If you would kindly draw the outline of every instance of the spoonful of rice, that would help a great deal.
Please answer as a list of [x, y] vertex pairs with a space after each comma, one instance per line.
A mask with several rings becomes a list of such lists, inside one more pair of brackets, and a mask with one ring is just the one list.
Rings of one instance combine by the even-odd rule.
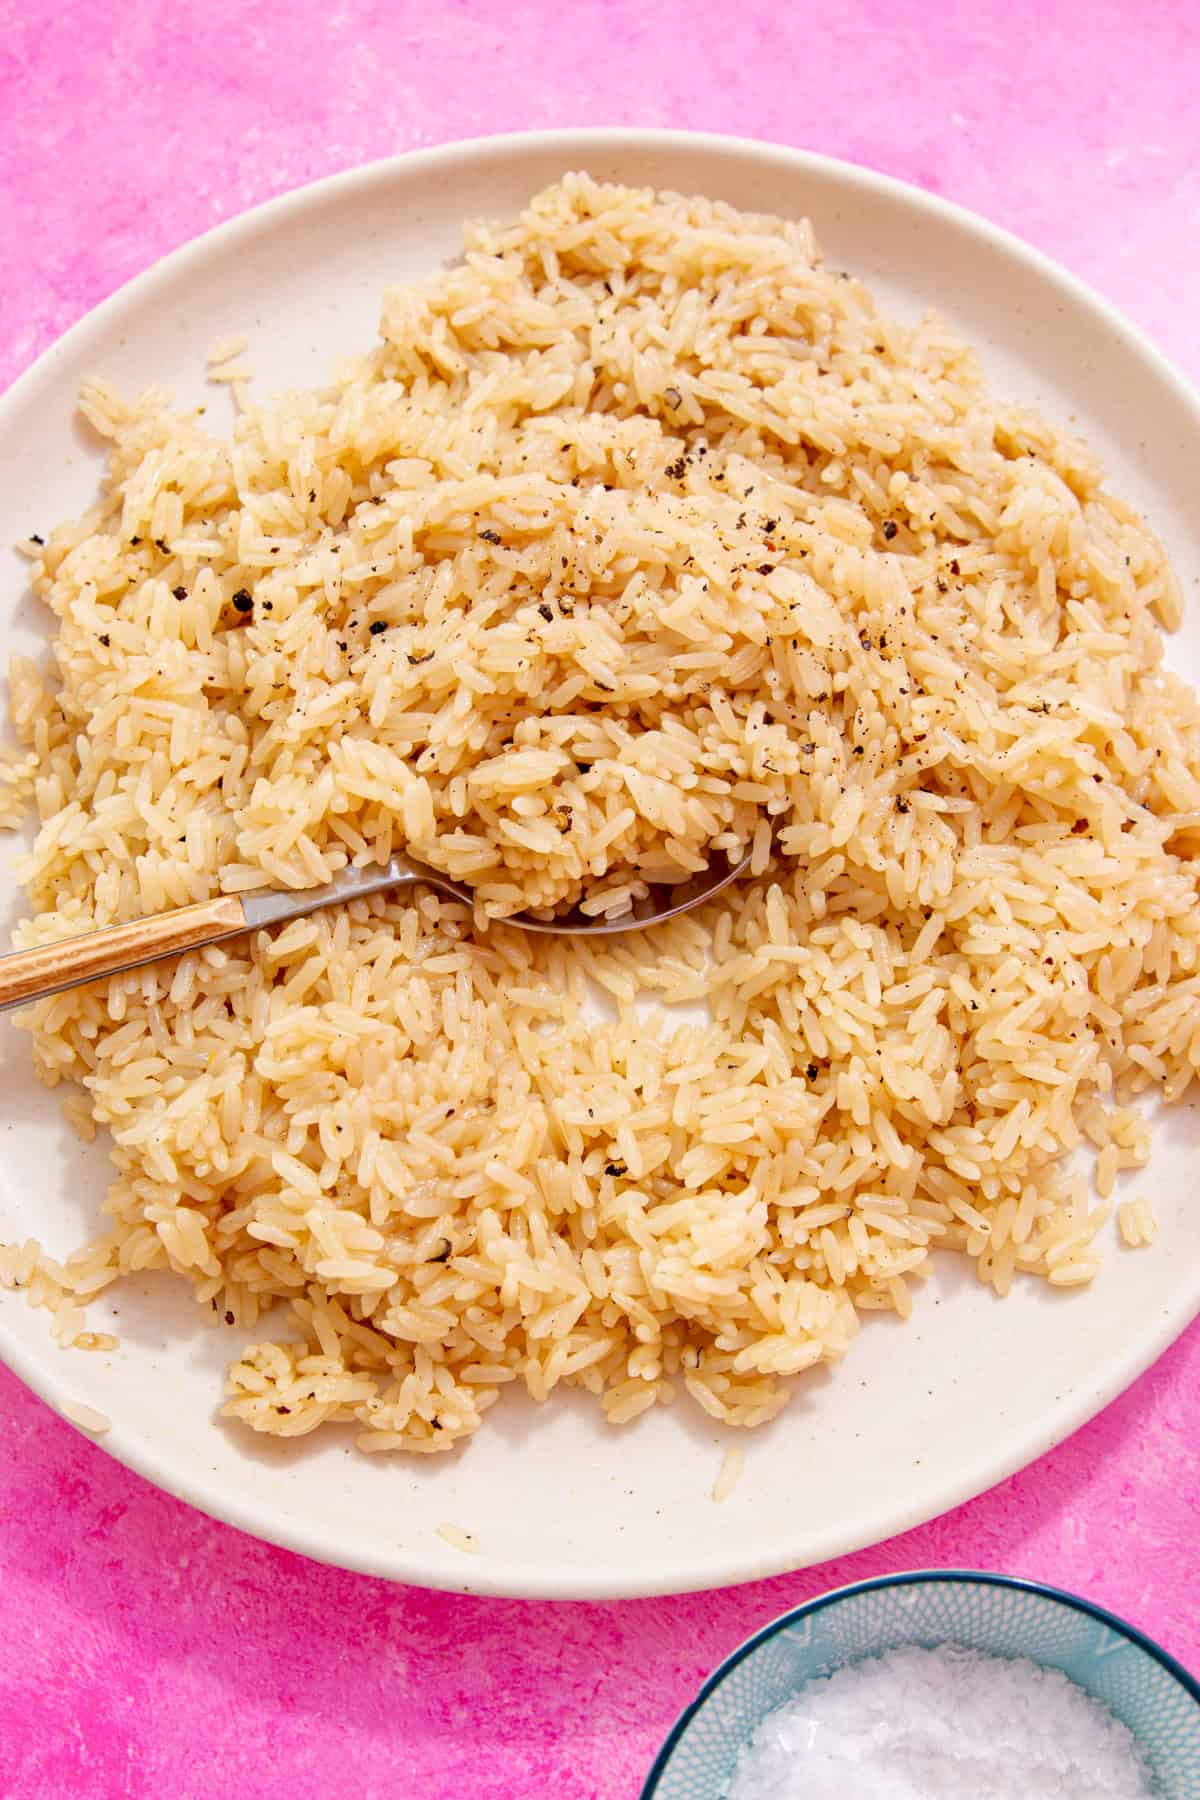
[[[0, 1010], [41, 999], [65, 990], [263, 928], [282, 924], [324, 908], [391, 890], [424, 886], [472, 907], [472, 890], [405, 856], [397, 854], [385, 866], [344, 869], [327, 885], [296, 891], [261, 889], [239, 895], [221, 895], [162, 913], [0, 956]], [[699, 907], [744, 874], [751, 860], [748, 854], [736, 864], [718, 864], [683, 884], [652, 886], [644, 897], [616, 917], [579, 910], [544, 918], [521, 913], [497, 922], [545, 935], [596, 937], [647, 929]]]

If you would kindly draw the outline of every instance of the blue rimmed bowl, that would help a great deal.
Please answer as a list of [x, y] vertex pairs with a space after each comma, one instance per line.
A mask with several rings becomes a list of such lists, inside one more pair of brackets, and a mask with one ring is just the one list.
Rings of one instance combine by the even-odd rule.
[[1200, 1800], [1200, 1685], [1182, 1666], [1137, 1629], [1090, 1602], [1066, 1592], [1000, 1575], [959, 1571], [930, 1571], [897, 1575], [864, 1582], [823, 1595], [773, 1621], [737, 1649], [714, 1672], [671, 1731], [648, 1777], [641, 1800], [721, 1800], [740, 1752], [768, 1714], [795, 1696], [804, 1684], [862, 1658], [904, 1646], [932, 1647], [951, 1641], [992, 1655], [1027, 1658], [1065, 1674], [1127, 1725], [1142, 1750], [1160, 1800]]

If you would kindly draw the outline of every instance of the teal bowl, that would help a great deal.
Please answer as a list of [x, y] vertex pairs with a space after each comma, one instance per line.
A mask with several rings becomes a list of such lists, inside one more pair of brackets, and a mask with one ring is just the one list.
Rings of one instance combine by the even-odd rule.
[[1200, 1800], [1200, 1685], [1182, 1666], [1138, 1630], [1098, 1606], [1063, 1591], [999, 1575], [957, 1571], [927, 1571], [881, 1578], [830, 1592], [776, 1619], [738, 1648], [719, 1666], [670, 1732], [643, 1789], [642, 1800], [721, 1800], [740, 1752], [767, 1715], [793, 1697], [805, 1683], [865, 1657], [905, 1646], [933, 1647], [951, 1641], [991, 1655], [1028, 1658], [1068, 1676], [1128, 1726], [1140, 1747], [1160, 1800]]

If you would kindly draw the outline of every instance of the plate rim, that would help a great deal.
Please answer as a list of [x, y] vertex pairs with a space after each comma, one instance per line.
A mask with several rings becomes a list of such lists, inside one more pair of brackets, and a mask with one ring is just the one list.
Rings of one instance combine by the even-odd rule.
[[[594, 1573], [582, 1565], [540, 1567], [505, 1557], [472, 1559], [473, 1566], [424, 1544], [374, 1547], [338, 1542], [258, 1496], [226, 1495], [201, 1466], [181, 1481], [179, 1471], [165, 1466], [153, 1446], [129, 1439], [119, 1426], [89, 1441], [169, 1495], [263, 1541], [349, 1571], [430, 1588], [533, 1600], [610, 1600], [690, 1592], [741, 1584], [813, 1566], [881, 1543], [950, 1511], [1029, 1466], [1096, 1416], [1152, 1365], [1200, 1313], [1200, 1257], [1190, 1277], [1132, 1346], [999, 1453], [988, 1452], [908, 1506], [872, 1507], [871, 1522], [808, 1533], [804, 1544], [779, 1539], [767, 1550], [747, 1538], [698, 1566], [695, 1559], [668, 1552], [651, 1571]], [[953, 201], [860, 164], [767, 140], [709, 132], [618, 126], [585, 126], [471, 137], [372, 160], [288, 190], [185, 241], [110, 293], [43, 351], [0, 395], [0, 435], [27, 394], [55, 375], [55, 364], [102, 336], [129, 306], [153, 301], [155, 292], [215, 252], [225, 253], [336, 195], [348, 196], [398, 174], [453, 173], [482, 156], [502, 161], [540, 152], [561, 160], [563, 171], [611, 148], [688, 152], [696, 149], [751, 166], [764, 162], [839, 183], [845, 191], [874, 193], [986, 244], [1103, 324], [1173, 396], [1200, 435], [1200, 391], [1129, 317], [1079, 277], [1014, 233]], [[61, 1415], [72, 1399], [68, 1372], [58, 1375], [58, 1359], [17, 1334], [0, 1308], [0, 1358], [21, 1381]]]

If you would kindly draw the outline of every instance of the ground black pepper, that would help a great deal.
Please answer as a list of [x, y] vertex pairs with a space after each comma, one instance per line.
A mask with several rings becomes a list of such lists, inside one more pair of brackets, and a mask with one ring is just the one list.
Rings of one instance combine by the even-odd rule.
[[885, 539], [891, 541], [897, 534], [898, 528], [894, 521], [888, 520], [882, 525], [882, 533]]
[[371, 636], [377, 636], [383, 633], [387, 630], [387, 622], [380, 620], [376, 620], [371, 622], [369, 629]]
[[253, 609], [253, 600], [249, 591], [243, 588], [236, 591], [232, 597], [232, 603], [236, 610], [243, 614], [247, 614]]

